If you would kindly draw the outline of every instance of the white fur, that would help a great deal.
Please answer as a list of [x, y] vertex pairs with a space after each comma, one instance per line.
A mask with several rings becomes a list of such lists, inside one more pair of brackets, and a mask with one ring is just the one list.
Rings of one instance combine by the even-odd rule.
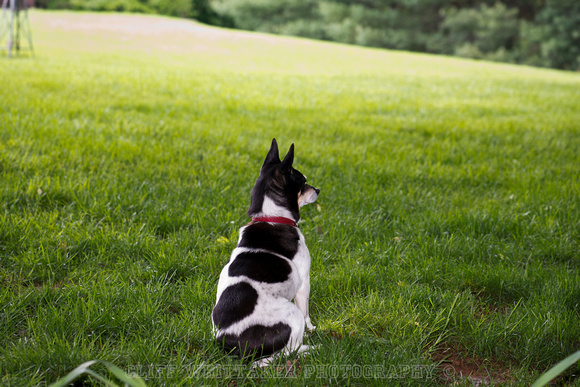
[[254, 217], [268, 216], [277, 217], [285, 217], [296, 221], [289, 210], [283, 207], [279, 206], [270, 198], [266, 194], [263, 201], [262, 210], [260, 213], [254, 214]]
[[[216, 303], [225, 289], [230, 286], [239, 282], [249, 283], [258, 293], [258, 301], [252, 314], [220, 331], [220, 334], [239, 334], [251, 326], [260, 324], [268, 326], [272, 326], [280, 322], [287, 324], [292, 328], [289, 342], [280, 352], [269, 357], [258, 360], [255, 365], [260, 367], [267, 366], [278, 354], [287, 355], [293, 352], [301, 353], [308, 350], [309, 346], [302, 345], [305, 326], [310, 330], [315, 329], [310, 320], [308, 310], [310, 286], [310, 255], [302, 233], [298, 228], [299, 239], [298, 250], [292, 260], [282, 256], [278, 256], [287, 261], [292, 269], [288, 279], [282, 283], [264, 283], [256, 281], [245, 276], [229, 277], [228, 270], [230, 265], [240, 253], [250, 251], [265, 251], [265, 250], [236, 247], [233, 251], [229, 261], [221, 272], [218, 285]], [[262, 212], [254, 216], [282, 216], [292, 218], [289, 211], [277, 205], [269, 198], [265, 196]], [[240, 229], [239, 242], [242, 239], [246, 226]], [[218, 329], [214, 325], [214, 333], [218, 334]], [[269, 250], [268, 253], [275, 254]]]
[[300, 208], [304, 206], [305, 205], [315, 202], [318, 196], [318, 194], [316, 191], [312, 189], [299, 196], [298, 201], [298, 203]]

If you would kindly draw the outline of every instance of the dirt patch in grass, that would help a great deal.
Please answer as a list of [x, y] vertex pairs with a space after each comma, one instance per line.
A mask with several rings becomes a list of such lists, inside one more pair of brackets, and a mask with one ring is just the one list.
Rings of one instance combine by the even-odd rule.
[[501, 363], [495, 359], [487, 358], [484, 359], [468, 354], [468, 351], [459, 344], [444, 344], [434, 351], [431, 357], [435, 361], [440, 363], [438, 367], [442, 379], [445, 383], [452, 384], [466, 380], [470, 380], [474, 385], [479, 386], [488, 385], [492, 383], [497, 384], [513, 382], [513, 380], [510, 376], [510, 368]]
[[514, 307], [510, 305], [500, 305], [493, 303], [489, 304], [480, 304], [476, 305], [474, 312], [474, 316], [478, 321], [492, 319], [498, 316], [506, 316], [510, 314], [514, 309]]

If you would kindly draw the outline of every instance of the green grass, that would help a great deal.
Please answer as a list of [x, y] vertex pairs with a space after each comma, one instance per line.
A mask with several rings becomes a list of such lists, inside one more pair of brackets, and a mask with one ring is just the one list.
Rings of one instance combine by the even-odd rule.
[[[229, 382], [307, 384], [384, 383], [383, 376], [400, 376], [388, 382], [404, 384], [451, 383], [468, 369], [487, 382], [529, 385], [543, 372], [580, 348], [580, 97], [579, 74], [442, 57], [363, 48], [212, 28], [181, 20], [149, 16], [32, 11], [31, 15], [36, 58], [0, 58], [0, 383], [10, 385], [51, 383], [88, 360], [99, 359], [140, 375], [149, 385], [225, 384]], [[301, 226], [312, 255], [311, 316], [318, 329], [306, 339], [320, 349], [298, 361], [293, 369], [252, 371], [222, 353], [212, 342], [210, 317], [219, 273], [236, 242], [238, 228], [245, 224], [250, 191], [273, 136], [284, 150], [296, 143], [296, 165], [321, 192], [318, 205], [304, 208]], [[578, 384], [578, 366], [573, 366], [559, 380]], [[342, 366], [335, 375], [328, 365]], [[371, 374], [357, 374], [366, 365]]]

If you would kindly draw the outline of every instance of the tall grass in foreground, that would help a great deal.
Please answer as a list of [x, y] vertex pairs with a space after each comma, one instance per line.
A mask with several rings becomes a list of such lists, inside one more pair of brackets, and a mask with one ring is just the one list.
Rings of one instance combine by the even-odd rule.
[[[473, 377], [493, 382], [527, 383], [580, 347], [579, 307], [580, 153], [580, 79], [577, 74], [360, 48], [208, 28], [188, 22], [148, 16], [32, 12], [37, 59], [0, 60], [0, 162], [0, 380], [7, 384], [53, 382], [88, 360], [101, 359], [142, 376], [148, 384], [188, 384], [201, 380], [199, 370], [227, 370], [207, 383], [266, 381], [303, 384], [360, 383], [383, 384], [390, 374], [401, 384], [451, 382], [470, 371]], [[313, 258], [311, 312], [317, 330], [306, 339], [320, 350], [301, 359], [283, 359], [271, 370], [289, 379], [263, 379], [224, 354], [212, 341], [210, 317], [218, 275], [236, 241], [238, 228], [245, 223], [249, 194], [272, 136], [284, 147], [296, 142], [296, 164], [321, 191], [319, 207], [304, 208], [301, 226]], [[574, 365], [560, 379], [573, 382], [578, 372]], [[370, 365], [371, 374], [357, 377], [353, 370]], [[344, 366], [337, 374], [322, 373], [331, 365]]]

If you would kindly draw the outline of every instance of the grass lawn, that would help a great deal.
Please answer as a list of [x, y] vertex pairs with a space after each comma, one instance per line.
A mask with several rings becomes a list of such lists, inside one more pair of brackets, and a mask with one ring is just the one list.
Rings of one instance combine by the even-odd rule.
[[[101, 359], [142, 376], [149, 385], [233, 384], [255, 383], [323, 385], [338, 384], [467, 384], [479, 381], [528, 385], [549, 367], [580, 348], [580, 74], [334, 44], [206, 27], [189, 21], [154, 16], [31, 11], [36, 58], [0, 59], [0, 385], [50, 384], [87, 360]], [[295, 142], [297, 166], [321, 192], [318, 204], [303, 209], [301, 226], [312, 256], [311, 318], [317, 328], [305, 341], [321, 347], [307, 356], [280, 360], [281, 366], [255, 372], [222, 352], [212, 341], [210, 317], [219, 273], [236, 243], [238, 228], [246, 223], [250, 192], [273, 136], [284, 151]], [[579, 383], [577, 364], [560, 376], [560, 382]]]

